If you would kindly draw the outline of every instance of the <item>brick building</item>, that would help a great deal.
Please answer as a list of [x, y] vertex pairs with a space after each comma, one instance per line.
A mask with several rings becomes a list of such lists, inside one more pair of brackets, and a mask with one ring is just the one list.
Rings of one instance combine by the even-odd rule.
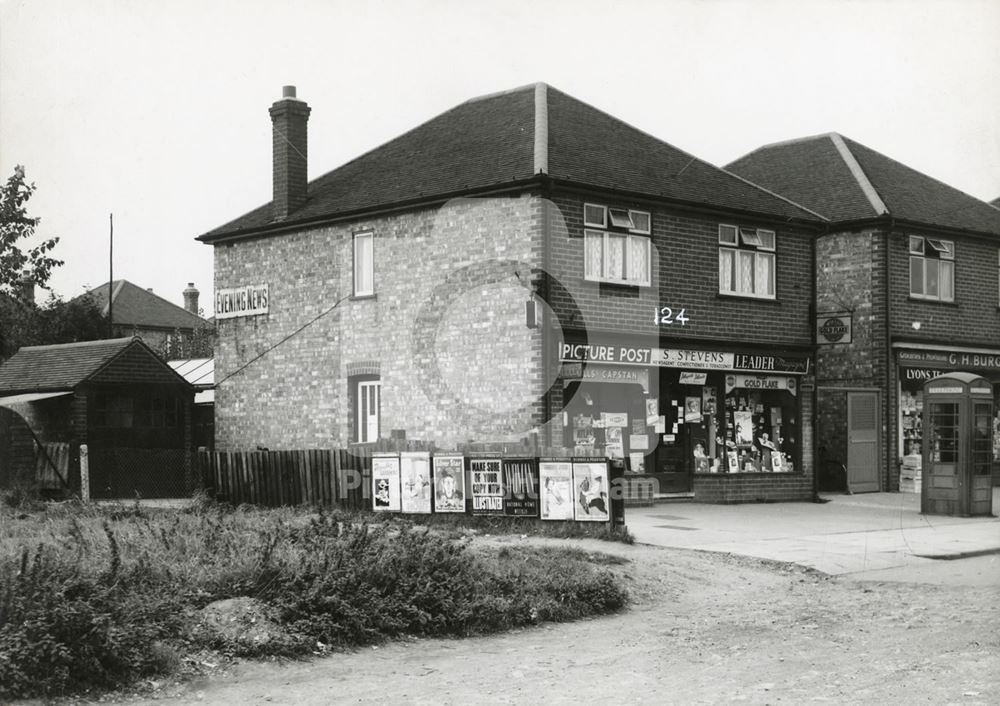
[[[922, 383], [941, 372], [964, 371], [985, 375], [1000, 393], [1000, 291], [1000, 210], [836, 133], [763, 146], [726, 168], [825, 216], [830, 222], [816, 241], [817, 411], [818, 443], [826, 457], [846, 465], [853, 490], [920, 490]], [[993, 422], [994, 468], [1000, 457], [1000, 419]]]
[[218, 340], [216, 352], [216, 448], [328, 448], [396, 436], [450, 448], [473, 442], [530, 441], [539, 451], [619, 458], [633, 476], [655, 478], [662, 492], [690, 493], [708, 502], [810, 498], [813, 491], [812, 356], [813, 240], [825, 218], [679, 150], [543, 83], [470, 100], [307, 184], [307, 107], [290, 87], [270, 111], [273, 124], [273, 201], [199, 238], [214, 246]]

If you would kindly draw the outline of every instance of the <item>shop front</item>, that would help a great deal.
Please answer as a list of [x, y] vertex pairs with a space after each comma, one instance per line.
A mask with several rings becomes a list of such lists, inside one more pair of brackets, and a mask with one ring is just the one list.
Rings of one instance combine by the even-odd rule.
[[804, 449], [799, 389], [801, 377], [809, 372], [809, 357], [803, 353], [776, 354], [772, 349], [713, 350], [690, 347], [662, 348], [600, 341], [581, 344], [570, 341], [559, 345], [564, 395], [564, 444], [576, 455], [596, 455], [620, 460], [628, 476], [652, 479], [659, 494], [698, 494], [699, 479], [727, 477], [754, 478], [801, 474]]
[[922, 453], [924, 433], [921, 422], [924, 403], [924, 384], [929, 380], [944, 373], [962, 372], [975, 373], [990, 382], [994, 395], [994, 418], [992, 424], [992, 472], [994, 485], [1000, 485], [1000, 415], [996, 412], [1000, 394], [1000, 350], [938, 346], [919, 344], [894, 344], [898, 386], [897, 439], [900, 458], [900, 492], [920, 492], [923, 478]]

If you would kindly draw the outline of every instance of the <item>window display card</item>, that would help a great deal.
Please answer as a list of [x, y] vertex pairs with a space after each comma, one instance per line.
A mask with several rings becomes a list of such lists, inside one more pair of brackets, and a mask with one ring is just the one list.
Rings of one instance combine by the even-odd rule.
[[642, 434], [634, 434], [630, 435], [629, 440], [630, 448], [633, 450], [649, 450], [649, 437], [644, 433]]
[[631, 434], [644, 434], [646, 425], [642, 419], [637, 418], [631, 421]]
[[645, 456], [641, 453], [630, 453], [629, 456], [630, 471], [634, 473], [645, 473], [645, 464], [644, 466]]
[[688, 397], [685, 400], [684, 422], [700, 422], [702, 413], [701, 410], [702, 399], [699, 395], [698, 397]]
[[676, 434], [663, 434], [662, 437], [662, 441], [666, 443], [673, 443], [676, 438]]
[[737, 473], [739, 470], [738, 459], [736, 451], [731, 450], [727, 451], [728, 473]]
[[654, 433], [661, 434], [665, 432], [666, 424], [665, 420], [665, 416], [657, 416], [654, 426]]
[[658, 412], [658, 398], [650, 398], [645, 401], [646, 407], [646, 425], [654, 425], [659, 417]]
[[628, 414], [624, 412], [620, 413], [608, 413], [606, 412], [601, 415], [602, 420], [604, 423], [605, 427], [628, 427]]

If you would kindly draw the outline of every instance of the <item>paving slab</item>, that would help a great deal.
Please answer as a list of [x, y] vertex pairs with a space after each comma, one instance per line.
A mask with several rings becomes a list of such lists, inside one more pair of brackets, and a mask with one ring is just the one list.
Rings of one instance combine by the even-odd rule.
[[[662, 504], [645, 508], [627, 508], [626, 523], [638, 542], [664, 546], [730, 553], [801, 564], [830, 574], [846, 574], [908, 566], [925, 562], [1000, 553], [1000, 519], [994, 516], [969, 518], [920, 514], [920, 495], [905, 493], [875, 493], [860, 495], [824, 495], [821, 502], [775, 503], [732, 505], [710, 505], [695, 503]], [[1000, 510], [1000, 488], [994, 488], [994, 511]]]

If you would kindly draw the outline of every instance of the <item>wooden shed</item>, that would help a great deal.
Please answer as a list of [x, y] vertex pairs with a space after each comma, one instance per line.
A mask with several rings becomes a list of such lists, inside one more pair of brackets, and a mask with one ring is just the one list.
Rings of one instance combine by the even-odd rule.
[[194, 488], [192, 429], [193, 386], [161, 359], [138, 337], [22, 348], [0, 367], [0, 476], [0, 486], [33, 481], [47, 492], [78, 492], [80, 488], [80, 446], [86, 444], [89, 451], [90, 495], [95, 498], [184, 497]]

